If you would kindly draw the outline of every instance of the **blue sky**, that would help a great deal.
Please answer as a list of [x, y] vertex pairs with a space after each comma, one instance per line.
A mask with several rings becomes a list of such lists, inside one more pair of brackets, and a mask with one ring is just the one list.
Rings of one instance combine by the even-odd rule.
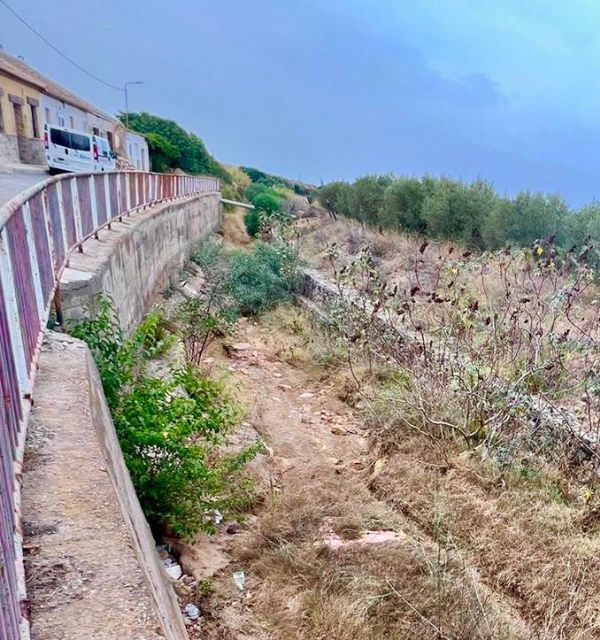
[[[522, 189], [559, 192], [574, 206], [599, 197], [600, 117], [600, 3], [584, 0], [572, 4], [561, 0], [506, 0], [493, 2], [465, 0], [324, 0], [146, 0], [142, 3], [123, 0], [8, 0], [24, 17], [79, 63], [116, 85], [128, 80], [143, 80], [145, 85], [130, 88], [131, 110], [144, 110], [174, 119], [203, 138], [220, 161], [258, 166], [268, 171], [317, 183], [339, 178], [352, 179], [365, 173], [442, 174], [467, 180], [480, 176], [492, 181], [499, 191], [513, 193]], [[24, 55], [26, 61], [109, 112], [123, 108], [123, 95], [97, 83], [72, 67], [29, 32], [0, 5], [0, 41], [7, 52]]]

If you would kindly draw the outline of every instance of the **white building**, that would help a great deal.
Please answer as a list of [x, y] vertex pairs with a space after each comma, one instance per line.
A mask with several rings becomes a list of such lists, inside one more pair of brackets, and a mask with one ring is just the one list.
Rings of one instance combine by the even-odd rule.
[[[21, 145], [38, 162], [44, 162], [43, 135], [43, 127], [46, 123], [83, 131], [108, 139], [111, 149], [141, 170], [149, 170], [149, 157], [147, 144], [144, 137], [134, 132], [128, 132], [118, 119], [105, 113], [30, 67], [21, 58], [15, 58], [0, 50], [0, 98], [5, 93], [6, 103], [4, 107], [8, 114], [9, 98], [19, 102], [18, 107], [24, 114], [19, 123], [21, 131], [28, 128], [26, 108], [32, 110], [30, 120], [35, 124], [28, 127], [34, 131], [28, 140], [25, 135], [17, 136], [16, 125], [5, 131], [0, 118], [0, 134], [11, 133], [20, 139]], [[12, 154], [8, 160], [15, 161], [14, 143], [11, 148]], [[10, 145], [0, 145], [0, 160], [2, 160], [3, 149]], [[21, 87], [23, 95], [15, 95]], [[2, 103], [0, 103], [0, 116], [2, 113]]]
[[126, 131], [126, 154], [131, 163], [134, 165], [136, 169], [144, 171], [149, 171], [149, 158], [147, 142], [142, 134], [130, 131]]

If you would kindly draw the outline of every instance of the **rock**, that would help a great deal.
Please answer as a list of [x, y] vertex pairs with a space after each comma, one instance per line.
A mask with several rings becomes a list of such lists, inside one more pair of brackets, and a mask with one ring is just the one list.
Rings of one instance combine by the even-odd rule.
[[299, 397], [302, 399], [307, 399], [312, 398], [316, 395], [314, 393], [310, 392], [304, 392], [299, 395]]
[[237, 342], [239, 343], [234, 343], [228, 348], [232, 351], [237, 352], [241, 352], [251, 350], [255, 349], [253, 348], [255, 347], [251, 344], [246, 342]]
[[167, 566], [163, 565], [167, 573], [171, 579], [175, 581], [179, 579], [183, 574], [181, 567], [178, 563], [174, 562]]
[[281, 378], [282, 376], [282, 374], [278, 372], [273, 372], [273, 377], [277, 378]]
[[196, 605], [192, 603], [190, 603], [185, 606], [184, 611], [184, 615], [189, 619], [193, 621], [198, 619], [200, 615], [200, 611]]
[[349, 467], [350, 465], [353, 469], [360, 470], [364, 470], [365, 466], [364, 462], [358, 459], [356, 459], [351, 461]]
[[238, 533], [241, 529], [241, 525], [238, 523], [230, 523], [226, 528], [227, 535], [228, 534], [234, 534]]
[[335, 435], [347, 436], [347, 430], [343, 427], [339, 425], [335, 425], [330, 428], [331, 433]]
[[229, 563], [229, 558], [219, 543], [217, 536], [210, 536], [206, 534], [198, 534], [191, 543], [185, 543], [180, 540], [173, 540], [172, 544], [178, 556], [180, 563], [186, 574], [193, 576], [197, 580], [201, 580], [210, 577], [223, 568]]

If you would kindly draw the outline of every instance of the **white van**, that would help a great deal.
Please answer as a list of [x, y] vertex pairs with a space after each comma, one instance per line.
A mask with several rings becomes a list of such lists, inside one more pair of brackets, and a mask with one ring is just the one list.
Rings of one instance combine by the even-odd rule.
[[83, 172], [104, 171], [114, 170], [116, 165], [115, 158], [106, 139], [84, 132], [47, 124], [44, 127], [44, 141], [48, 166], [51, 173], [62, 171], [79, 173]]
[[94, 171], [114, 171], [116, 168], [116, 156], [112, 151], [109, 143], [107, 139], [96, 136], [92, 136], [94, 163]]

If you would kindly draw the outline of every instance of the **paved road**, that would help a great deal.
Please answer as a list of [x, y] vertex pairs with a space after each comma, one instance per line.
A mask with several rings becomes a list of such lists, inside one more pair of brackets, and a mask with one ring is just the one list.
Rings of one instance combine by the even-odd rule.
[[46, 180], [49, 176], [47, 172], [42, 169], [36, 169], [22, 170], [16, 169], [11, 172], [4, 172], [0, 171], [0, 207], [13, 197], [22, 191], [42, 181]]

